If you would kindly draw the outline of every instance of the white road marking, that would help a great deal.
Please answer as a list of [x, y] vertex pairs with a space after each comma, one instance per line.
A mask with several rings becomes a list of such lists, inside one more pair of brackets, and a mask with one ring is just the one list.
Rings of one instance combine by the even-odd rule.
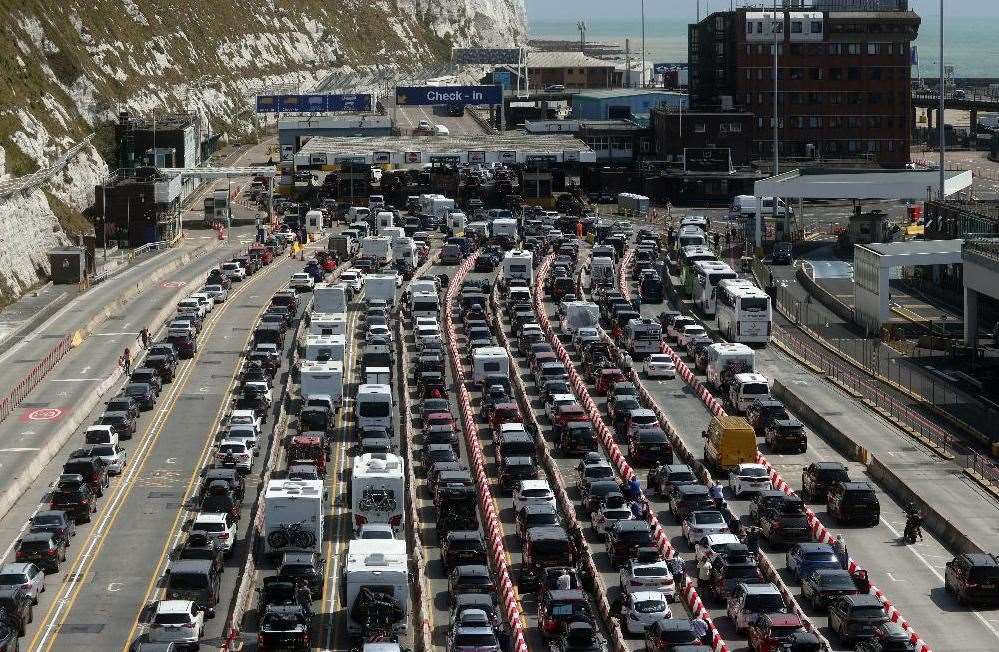
[[[930, 562], [913, 546], [905, 546], [931, 573], [939, 582], [944, 583], [944, 578]], [[972, 609], [971, 613], [999, 640], [999, 630], [995, 627], [977, 610]], [[901, 533], [888, 521], [882, 517], [881, 520], [890, 531], [897, 537], [901, 538]]]
[[6, 448], [0, 449], [0, 453], [9, 452], [22, 452], [37, 451], [41, 448], [33, 447], [15, 447], [13, 448]]
[[66, 378], [64, 379], [51, 379], [50, 382], [93, 382], [105, 380], [102, 378]]

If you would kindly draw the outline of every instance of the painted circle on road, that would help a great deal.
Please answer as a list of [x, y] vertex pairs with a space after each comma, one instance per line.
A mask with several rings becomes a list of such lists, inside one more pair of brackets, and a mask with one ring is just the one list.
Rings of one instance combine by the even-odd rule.
[[185, 281], [166, 281], [161, 284], [161, 288], [178, 288], [183, 287], [188, 283]]
[[63, 414], [63, 410], [58, 408], [40, 408], [27, 411], [22, 418], [27, 421], [49, 421], [59, 419]]

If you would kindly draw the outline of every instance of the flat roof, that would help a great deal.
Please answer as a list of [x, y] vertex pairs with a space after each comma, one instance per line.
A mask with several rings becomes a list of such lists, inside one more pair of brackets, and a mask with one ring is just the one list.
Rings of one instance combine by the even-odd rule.
[[875, 243], [859, 245], [882, 255], [923, 255], [946, 254], [960, 255], [963, 239], [954, 239], [952, 240], [916, 240], [885, 243]]
[[527, 68], [615, 68], [615, 62], [603, 60], [588, 56], [581, 52], [564, 52], [550, 51], [546, 52], [532, 51], [527, 53]]
[[644, 96], [673, 96], [685, 98], [688, 94], [673, 91], [652, 89], [624, 88], [617, 88], [613, 89], [600, 89], [582, 90], [575, 95], [575, 98], [583, 98], [600, 99]]
[[[758, 181], [753, 185], [755, 196], [812, 199], [907, 199], [918, 200], [925, 199], [931, 191], [935, 194], [939, 184], [939, 172], [934, 170], [837, 170], [808, 169], [791, 171]], [[971, 170], [961, 171], [945, 171], [945, 195], [949, 196], [971, 186], [973, 178]]]
[[493, 161], [525, 163], [530, 156], [554, 156], [558, 161], [573, 160], [589, 162], [595, 161], [595, 153], [585, 142], [569, 134], [550, 133], [528, 134], [520, 130], [485, 136], [477, 135], [421, 136], [315, 136], [308, 140], [295, 155], [295, 165], [331, 164], [360, 158], [370, 163], [422, 164], [430, 162], [429, 156], [457, 156], [463, 161], [488, 163]]

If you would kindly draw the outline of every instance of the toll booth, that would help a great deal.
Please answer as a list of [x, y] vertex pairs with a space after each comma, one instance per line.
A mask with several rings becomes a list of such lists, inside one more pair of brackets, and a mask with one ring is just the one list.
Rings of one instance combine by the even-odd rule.
[[521, 172], [521, 194], [525, 204], [536, 206], [552, 207], [554, 202], [553, 193], [554, 189], [553, 174], [553, 168], [557, 157], [541, 155], [542, 156], [528, 156]]
[[77, 284], [84, 283], [90, 276], [92, 271], [88, 262], [87, 250], [83, 247], [63, 247], [65, 248], [54, 249], [47, 252], [50, 268], [50, 278], [54, 284]]

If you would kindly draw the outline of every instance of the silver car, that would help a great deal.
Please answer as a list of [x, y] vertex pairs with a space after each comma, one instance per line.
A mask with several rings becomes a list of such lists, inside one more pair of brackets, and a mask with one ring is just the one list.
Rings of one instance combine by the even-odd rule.
[[45, 573], [40, 567], [33, 563], [5, 563], [0, 568], [0, 589], [15, 588], [22, 588], [32, 599], [34, 604], [38, 604], [38, 595], [45, 591]]

